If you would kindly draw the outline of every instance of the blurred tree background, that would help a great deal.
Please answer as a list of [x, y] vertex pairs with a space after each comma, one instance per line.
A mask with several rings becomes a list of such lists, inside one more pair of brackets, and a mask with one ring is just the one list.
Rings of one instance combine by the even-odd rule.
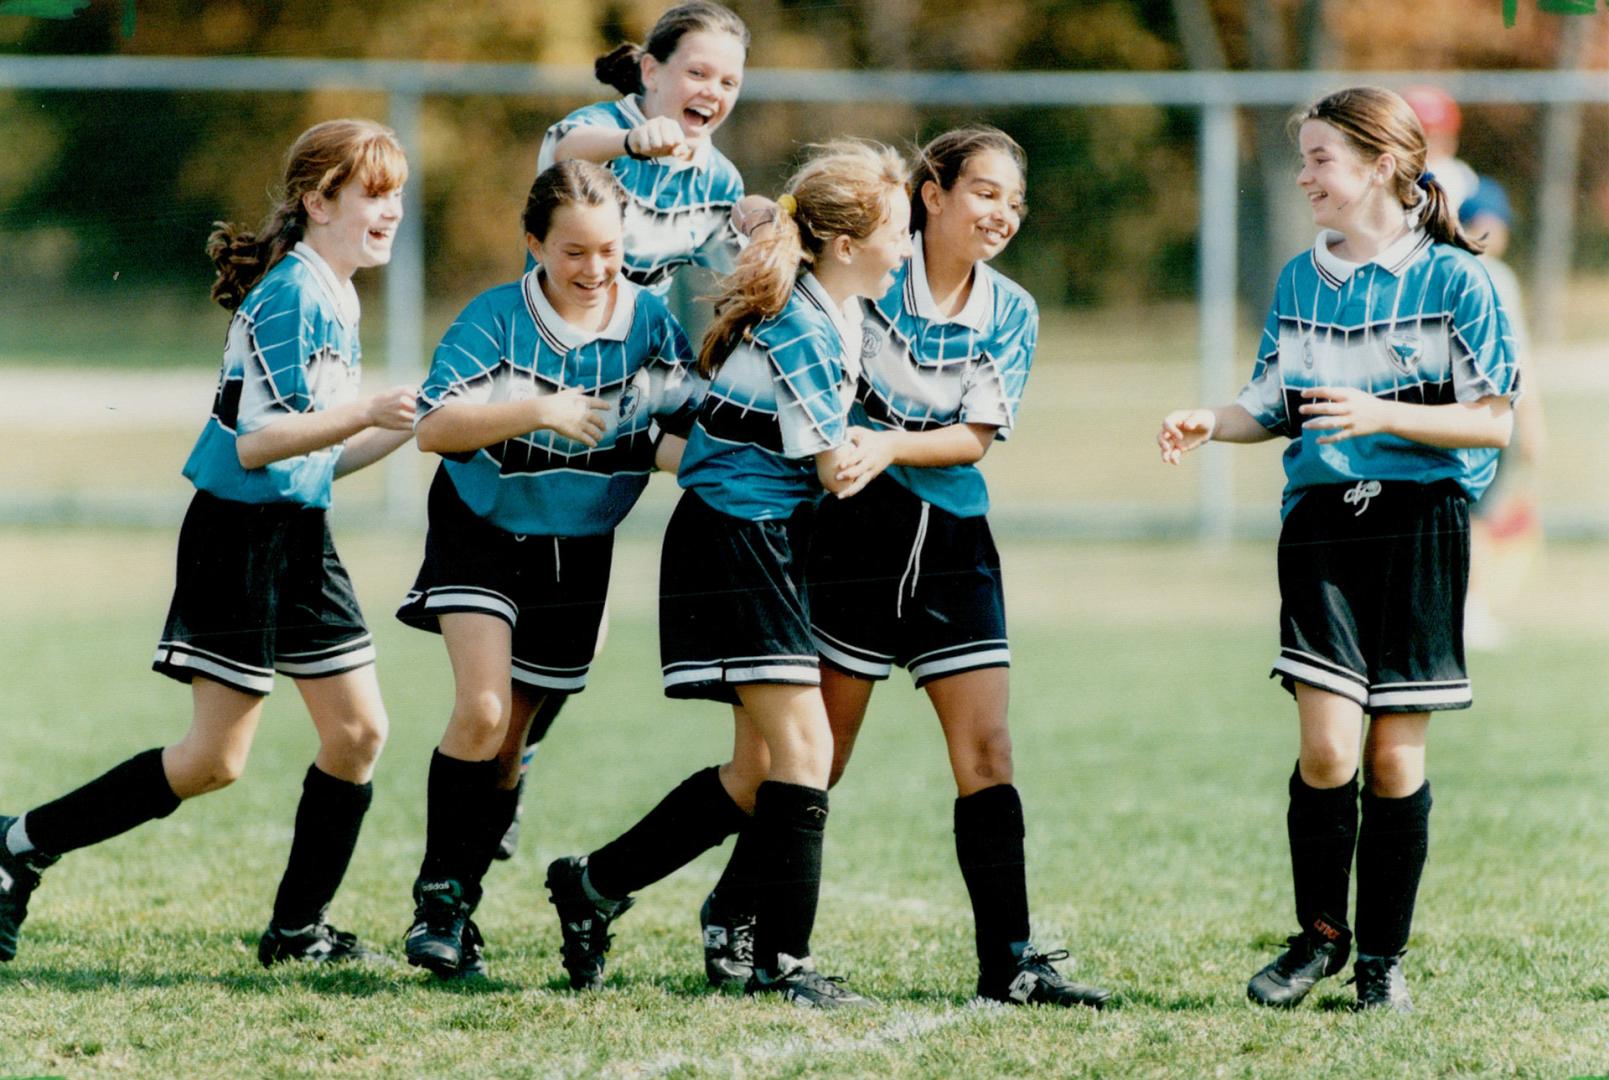
[[[1551, 68], [1572, 19], [1542, 15], [1526, 0], [1517, 27], [1503, 27], [1502, 0], [912, 0], [733, 0], [753, 32], [750, 67], [942, 70], [1445, 69]], [[383, 116], [384, 100], [372, 95], [310, 90], [304, 93], [0, 92], [0, 257], [6, 294], [95, 293], [115, 279], [124, 296], [144, 285], [205, 296], [204, 238], [213, 219], [258, 220], [289, 139], [310, 122], [344, 113]], [[984, 118], [1015, 134], [1030, 153], [1030, 231], [1000, 261], [1048, 306], [1127, 305], [1192, 294], [1196, 271], [1196, 114], [1173, 108], [1035, 109], [988, 113], [750, 103], [741, 103], [717, 139], [756, 191], [773, 192], [806, 142], [848, 132], [911, 144], [956, 123]], [[94, 0], [71, 20], [0, 15], [0, 54], [88, 54], [419, 59], [584, 65], [621, 39], [639, 40], [665, 5], [661, 0], [379, 0], [187, 0], [137, 4], [134, 33], [124, 36], [125, 0]], [[520, 256], [518, 215], [544, 127], [579, 104], [611, 94], [601, 83], [594, 99], [427, 98], [422, 152], [430, 167], [424, 196], [429, 295], [447, 308], [516, 271]], [[1285, 109], [1242, 111], [1244, 295], [1254, 309], [1265, 304], [1272, 269], [1311, 235], [1304, 207], [1292, 204], [1295, 155], [1285, 131]], [[1525, 237], [1537, 181], [1537, 108], [1484, 106], [1467, 109], [1462, 156], [1505, 181], [1516, 201], [1517, 233]], [[1588, 109], [1582, 205], [1609, 169], [1600, 153], [1605, 116]], [[1582, 212], [1576, 258], [1587, 266], [1609, 266], [1603, 216]], [[1609, 19], [1578, 19], [1584, 68], [1609, 66]]]

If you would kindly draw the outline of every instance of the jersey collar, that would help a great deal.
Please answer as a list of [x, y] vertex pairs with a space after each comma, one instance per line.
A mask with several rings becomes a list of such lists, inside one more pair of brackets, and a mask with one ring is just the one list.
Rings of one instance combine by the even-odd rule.
[[[1393, 276], [1399, 276], [1428, 249], [1431, 239], [1423, 229], [1414, 228], [1368, 261], [1379, 266]], [[1313, 248], [1314, 264], [1323, 278], [1331, 285], [1337, 287], [1345, 283], [1356, 270], [1368, 263], [1354, 263], [1340, 257], [1331, 250], [1331, 244], [1344, 239], [1343, 234], [1336, 230], [1322, 229]]]
[[826, 313], [840, 337], [846, 357], [852, 356], [857, 359], [859, 355], [859, 325], [860, 308], [858, 303], [852, 302], [841, 307], [837, 305], [812, 273], [806, 272], [800, 276], [796, 284], [796, 290], [802, 292], [806, 302]]
[[615, 285], [616, 290], [615, 305], [609, 323], [600, 331], [593, 332], [575, 326], [562, 318], [555, 310], [540, 286], [541, 266], [538, 266], [524, 275], [522, 288], [528, 308], [542, 337], [555, 352], [568, 352], [597, 340], [624, 341], [628, 335], [636, 302], [637, 287], [621, 274], [616, 274]]
[[[705, 138], [698, 145], [691, 159], [684, 159], [672, 156], [653, 159], [662, 167], [672, 172], [693, 168], [703, 170], [707, 168], [712, 147], [709, 139]], [[618, 102], [620, 110], [633, 128], [645, 123], [647, 118], [643, 112], [640, 95], [633, 94], [624, 97]]]
[[360, 315], [360, 301], [351, 280], [340, 281], [334, 271], [312, 246], [300, 240], [291, 250], [289, 254], [301, 260], [309, 269], [313, 278], [326, 294], [337, 317], [344, 327], [351, 328], [358, 323]]
[[993, 308], [993, 285], [979, 263], [974, 265], [972, 287], [967, 301], [954, 317], [943, 315], [932, 296], [926, 272], [922, 232], [916, 232], [912, 237], [913, 252], [908, 264], [904, 298], [906, 307], [909, 312], [931, 323], [958, 323], [980, 332], [988, 326]]

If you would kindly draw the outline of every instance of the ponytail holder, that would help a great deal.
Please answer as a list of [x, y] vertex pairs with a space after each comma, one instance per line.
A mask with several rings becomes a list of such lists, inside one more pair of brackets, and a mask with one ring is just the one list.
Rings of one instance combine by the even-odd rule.
[[1427, 170], [1422, 172], [1416, 181], [1418, 187], [1428, 192], [1431, 183], [1435, 181], [1435, 176], [1433, 172]]
[[789, 193], [784, 193], [775, 200], [776, 205], [779, 211], [785, 216], [791, 217], [797, 212], [797, 203], [795, 197]]

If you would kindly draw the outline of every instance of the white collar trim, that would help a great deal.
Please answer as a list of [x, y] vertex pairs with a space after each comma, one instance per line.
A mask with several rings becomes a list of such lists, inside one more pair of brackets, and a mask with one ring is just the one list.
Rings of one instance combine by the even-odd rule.
[[804, 291], [808, 302], [812, 302], [829, 316], [841, 339], [846, 357], [853, 354], [858, 359], [859, 351], [859, 305], [852, 299], [842, 307], [836, 304], [813, 273], [807, 272], [799, 277], [795, 287]]
[[918, 232], [912, 235], [912, 253], [907, 272], [906, 307], [914, 314], [932, 323], [958, 323], [980, 332], [988, 326], [993, 308], [993, 284], [980, 264], [974, 264], [972, 273], [973, 281], [967, 301], [954, 317], [943, 315], [932, 297], [926, 271], [922, 233]]
[[1430, 237], [1421, 229], [1414, 228], [1364, 263], [1356, 263], [1344, 259], [1334, 253], [1330, 245], [1344, 239], [1344, 234], [1336, 230], [1321, 229], [1314, 246], [1313, 253], [1315, 265], [1326, 278], [1336, 284], [1344, 283], [1361, 266], [1373, 263], [1395, 276], [1399, 276], [1430, 244]]
[[528, 307], [542, 336], [556, 352], [567, 352], [600, 339], [623, 341], [628, 336], [636, 301], [637, 287], [621, 274], [616, 274], [614, 306], [609, 322], [603, 329], [594, 332], [580, 328], [562, 318], [545, 295], [540, 283], [542, 269], [539, 265], [524, 276], [522, 287]]
[[[691, 159], [684, 159], [672, 156], [652, 159], [662, 167], [672, 172], [690, 168], [703, 170], [708, 167], [712, 146], [707, 136], [698, 143]], [[646, 116], [643, 111], [640, 94], [632, 94], [622, 98], [619, 103], [622, 110], [634, 128], [646, 122]]]
[[298, 241], [291, 250], [289, 254], [300, 259], [307, 265], [313, 276], [326, 293], [340, 322], [349, 329], [359, 322], [361, 307], [357, 293], [350, 279], [341, 281], [323, 257], [307, 241]]

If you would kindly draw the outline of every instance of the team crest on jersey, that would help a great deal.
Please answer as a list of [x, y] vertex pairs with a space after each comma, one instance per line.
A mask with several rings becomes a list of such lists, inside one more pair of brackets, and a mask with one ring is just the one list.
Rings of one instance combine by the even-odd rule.
[[881, 348], [883, 338], [869, 320], [864, 320], [861, 327], [861, 344], [860, 355], [863, 364], [875, 357]]
[[1423, 342], [1419, 334], [1407, 331], [1392, 331], [1386, 336], [1385, 345], [1388, 356], [1394, 366], [1406, 374], [1413, 374], [1423, 354]]
[[646, 395], [649, 378], [647, 372], [639, 370], [623, 390], [618, 402], [619, 424], [624, 426], [629, 423], [641, 407]]

